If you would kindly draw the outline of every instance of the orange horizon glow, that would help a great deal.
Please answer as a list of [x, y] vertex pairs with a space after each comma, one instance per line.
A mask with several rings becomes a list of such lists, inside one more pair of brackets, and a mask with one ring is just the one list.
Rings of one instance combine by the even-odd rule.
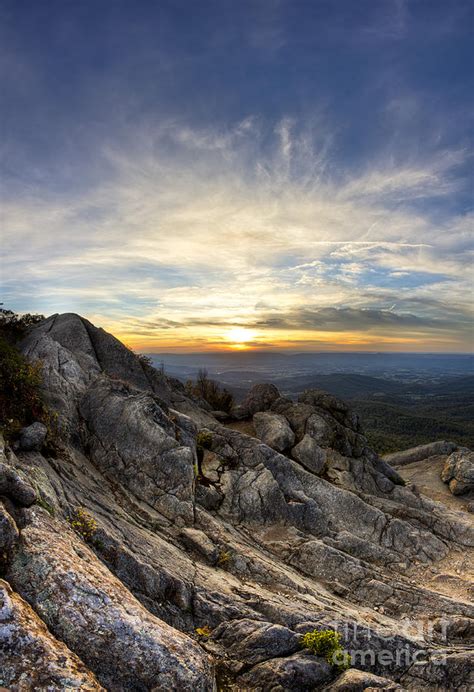
[[252, 330], [239, 327], [219, 333], [213, 332], [206, 334], [202, 333], [168, 336], [165, 331], [157, 333], [154, 338], [144, 337], [128, 332], [119, 332], [109, 328], [116, 337], [134, 350], [145, 353], [152, 353], [174, 352], [178, 353], [211, 352], [221, 353], [225, 352], [294, 351], [306, 352], [317, 351], [377, 351], [398, 352], [402, 351], [425, 352], [467, 352], [459, 349], [454, 338], [434, 338], [424, 334], [409, 336], [396, 337], [379, 334], [370, 334], [359, 332], [342, 333], [338, 332], [294, 332], [290, 335], [276, 331], [261, 332], [257, 335]]

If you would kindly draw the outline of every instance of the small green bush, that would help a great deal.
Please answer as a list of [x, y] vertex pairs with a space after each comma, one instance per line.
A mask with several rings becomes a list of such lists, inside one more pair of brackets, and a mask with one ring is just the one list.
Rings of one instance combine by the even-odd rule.
[[71, 526], [78, 535], [82, 537], [84, 541], [91, 542], [94, 537], [97, 530], [97, 524], [94, 518], [93, 518], [84, 508], [78, 507], [73, 513], [69, 521]]
[[40, 362], [30, 363], [15, 347], [16, 342], [23, 338], [29, 329], [44, 319], [42, 315], [25, 314], [19, 315], [10, 310], [0, 307], [0, 429], [7, 441], [13, 440], [24, 426], [36, 421], [42, 421], [48, 428], [52, 422], [51, 416], [43, 402], [40, 392], [40, 388], [42, 376]]
[[305, 634], [301, 640], [302, 647], [308, 649], [314, 654], [324, 657], [329, 664], [334, 665], [340, 670], [344, 670], [348, 668], [351, 662], [350, 655], [342, 648], [340, 643], [341, 639], [341, 635], [333, 630], [314, 630]]
[[201, 430], [197, 435], [196, 442], [197, 448], [206, 449], [211, 450], [213, 437], [211, 432], [205, 430]]

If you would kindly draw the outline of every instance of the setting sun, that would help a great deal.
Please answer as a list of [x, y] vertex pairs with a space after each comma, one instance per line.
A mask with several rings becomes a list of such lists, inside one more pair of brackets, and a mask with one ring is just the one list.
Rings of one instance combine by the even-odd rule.
[[249, 347], [248, 342], [252, 341], [255, 337], [255, 332], [249, 329], [242, 327], [235, 327], [226, 332], [225, 337], [227, 341], [231, 342], [233, 348], [240, 349], [244, 349]]

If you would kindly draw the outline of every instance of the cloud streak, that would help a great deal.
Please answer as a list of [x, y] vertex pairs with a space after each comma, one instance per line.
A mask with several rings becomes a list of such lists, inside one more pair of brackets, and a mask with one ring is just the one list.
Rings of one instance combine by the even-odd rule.
[[[157, 336], [160, 331], [176, 331], [176, 338], [201, 338], [206, 328], [221, 329], [236, 323], [259, 328], [263, 343], [284, 331], [347, 333], [351, 331], [419, 335], [429, 341], [458, 328], [461, 348], [466, 345], [466, 326], [455, 307], [452, 319], [445, 319], [441, 303], [432, 297], [429, 309], [425, 299], [435, 285], [445, 304], [451, 298], [468, 311], [465, 298], [471, 282], [467, 264], [468, 218], [456, 216], [440, 225], [412, 204], [414, 198], [437, 196], [456, 184], [449, 178], [460, 157], [444, 152], [426, 164], [346, 177], [344, 182], [332, 171], [329, 147], [316, 166], [307, 132], [295, 134], [286, 120], [273, 127], [274, 146], [264, 148], [262, 127], [251, 118], [226, 131], [195, 130], [172, 123], [143, 138], [138, 148], [130, 144], [122, 150], [105, 149], [103, 154], [112, 173], [95, 189], [76, 196], [43, 196], [40, 188], [21, 200], [7, 199], [3, 209], [4, 300], [35, 297], [42, 310], [77, 309], [132, 336]], [[263, 317], [256, 305], [260, 299], [272, 310]], [[131, 319], [132, 314], [147, 316], [144, 322]]]

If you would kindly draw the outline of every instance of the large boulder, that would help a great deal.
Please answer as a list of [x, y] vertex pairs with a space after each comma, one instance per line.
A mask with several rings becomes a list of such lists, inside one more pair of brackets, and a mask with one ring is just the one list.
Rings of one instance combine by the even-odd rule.
[[242, 403], [235, 407], [232, 412], [232, 417], [240, 419], [253, 416], [255, 413], [269, 410], [274, 402], [281, 396], [275, 385], [264, 383], [258, 383], [251, 388]]
[[243, 662], [254, 665], [266, 660], [291, 655], [300, 649], [300, 640], [298, 635], [286, 627], [268, 622], [248, 619], [239, 619], [222, 623], [213, 633], [213, 639], [218, 641], [220, 645], [224, 647], [230, 658]]
[[277, 451], [282, 452], [290, 448], [294, 444], [295, 436], [286, 418], [280, 414], [269, 412], [259, 412], [254, 415], [253, 422], [257, 437], [263, 442]]
[[307, 433], [303, 438], [291, 451], [291, 456], [303, 466], [314, 474], [319, 475], [323, 471], [326, 464], [326, 452], [319, 446], [314, 438]]
[[462, 449], [451, 454], [448, 458], [442, 472], [441, 477], [444, 483], [448, 483], [451, 493], [455, 495], [460, 495], [465, 494], [474, 490], [474, 452], [467, 449]]
[[21, 430], [19, 442], [20, 444], [20, 448], [24, 451], [40, 451], [43, 445], [47, 435], [47, 427], [40, 422], [35, 422]]
[[455, 450], [457, 445], [455, 443], [443, 440], [432, 442], [432, 443], [421, 445], [401, 451], [382, 456], [385, 461], [392, 466], [403, 466], [435, 456], [451, 454]]
[[319, 689], [322, 685], [330, 680], [333, 674], [330, 665], [323, 659], [304, 652], [299, 652], [284, 658], [276, 658], [257, 664], [246, 673], [240, 677], [238, 681], [242, 685], [238, 689], [262, 691], [270, 690], [288, 690], [297, 691]]

